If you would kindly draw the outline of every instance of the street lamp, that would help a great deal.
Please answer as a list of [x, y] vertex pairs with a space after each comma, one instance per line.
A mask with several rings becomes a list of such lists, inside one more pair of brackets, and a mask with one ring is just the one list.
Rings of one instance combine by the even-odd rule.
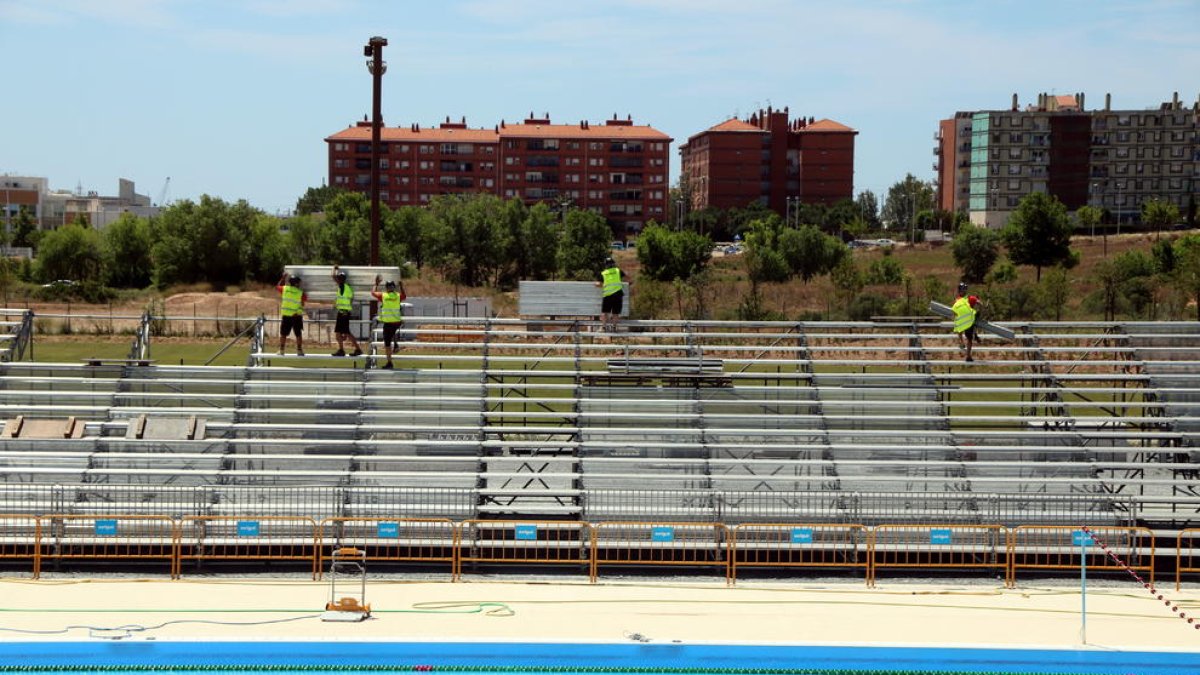
[[[1093, 194], [1097, 195], [1096, 201], [1098, 202], [1097, 207], [1103, 209], [1103, 195], [1100, 189], [1100, 185], [1097, 181], [1092, 184], [1092, 190]], [[1094, 237], [1094, 228], [1096, 219], [1093, 215], [1090, 231], [1090, 237]]]
[[1117, 224], [1116, 233], [1118, 237], [1120, 235], [1122, 215], [1121, 208], [1123, 206], [1122, 191], [1122, 186], [1119, 180], [1116, 181], [1117, 193], [1117, 205], [1116, 203], [1115, 208], [1117, 219]]
[[796, 226], [798, 226], [800, 201], [800, 196], [787, 196], [785, 199], [785, 224], [789, 226], [793, 226], [793, 213], [795, 214]]
[[382, 76], [386, 71], [386, 64], [382, 59], [382, 49], [389, 43], [385, 37], [373, 36], [363, 48], [363, 55], [369, 57], [366, 63], [368, 70], [372, 74], [373, 85], [372, 89], [373, 99], [372, 111], [370, 193], [370, 266], [379, 266], [380, 194], [380, 183], [379, 170], [382, 120], [381, 115], [381, 90]]

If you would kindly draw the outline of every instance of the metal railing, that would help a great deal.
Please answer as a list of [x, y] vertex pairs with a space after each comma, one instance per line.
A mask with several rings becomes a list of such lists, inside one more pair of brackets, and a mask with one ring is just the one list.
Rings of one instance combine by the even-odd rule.
[[[740, 569], [810, 570], [864, 569], [867, 586], [875, 586], [880, 569], [904, 569], [911, 573], [986, 569], [1005, 570], [1005, 586], [1015, 587], [1018, 570], [1072, 572], [1086, 564], [1090, 572], [1126, 573], [1127, 569], [1146, 573], [1153, 589], [1156, 554], [1154, 532], [1140, 527], [1090, 527], [1094, 541], [1081, 526], [1022, 525], [1012, 528], [991, 524], [860, 525], [793, 522], [744, 524], [728, 527], [720, 523], [631, 521], [588, 522], [380, 517], [314, 519], [288, 516], [182, 516], [93, 513], [44, 515], [0, 514], [0, 563], [29, 562], [33, 579], [42, 577], [47, 562], [167, 563], [171, 579], [183, 576], [185, 563], [219, 562], [248, 564], [301, 563], [318, 579], [332, 549], [351, 545], [367, 552], [367, 560], [393, 564], [449, 565], [452, 581], [461, 579], [466, 568], [502, 566], [523, 570], [543, 566], [576, 567], [597, 582], [600, 566], [643, 569], [706, 568], [719, 570], [728, 584], [735, 584]], [[1181, 531], [1174, 554], [1163, 558], [1174, 564], [1177, 589], [1184, 574], [1200, 574], [1193, 541], [1198, 530]], [[1103, 540], [1112, 556], [1101, 553], [1095, 541]]]

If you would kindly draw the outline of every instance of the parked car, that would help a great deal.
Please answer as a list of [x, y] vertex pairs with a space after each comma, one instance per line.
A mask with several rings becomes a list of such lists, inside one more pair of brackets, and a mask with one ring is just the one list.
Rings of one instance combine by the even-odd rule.
[[77, 281], [66, 279], [59, 279], [42, 285], [42, 288], [58, 288], [73, 287], [77, 285]]
[[886, 238], [876, 239], [875, 243], [877, 246], [888, 247], [892, 247], [896, 245], [896, 243], [894, 240]]
[[615, 241], [611, 243], [610, 248], [614, 250], [625, 250], [625, 244], [619, 241]]

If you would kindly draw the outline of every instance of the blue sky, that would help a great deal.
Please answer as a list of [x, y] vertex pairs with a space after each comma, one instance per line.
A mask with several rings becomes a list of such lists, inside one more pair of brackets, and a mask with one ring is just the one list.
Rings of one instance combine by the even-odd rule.
[[[242, 198], [269, 212], [290, 209], [298, 196], [327, 177], [325, 138], [370, 111], [370, 78], [360, 54], [370, 35], [386, 36], [383, 112], [387, 125], [431, 124], [465, 115], [471, 127], [521, 119], [532, 110], [566, 123], [629, 115], [682, 141], [715, 123], [771, 104], [807, 116], [834, 119], [858, 129], [855, 189], [880, 191], [909, 172], [931, 180], [936, 122], [958, 110], [1006, 108], [1014, 91], [1025, 105], [1040, 92], [1086, 93], [1088, 108], [1099, 107], [1108, 91], [1116, 108], [1141, 109], [1169, 99], [1174, 91], [1191, 104], [1200, 92], [1200, 0], [881, 1], [691, 0], [609, 0], [605, 2], [509, 0], [419, 2], [343, 0], [0, 0], [0, 55], [6, 65], [0, 173], [49, 176], [52, 187], [115, 193], [118, 176], [135, 180], [139, 191], [156, 199], [169, 175], [171, 200], [210, 194], [230, 200]], [[678, 156], [673, 158], [671, 181], [678, 177]]]

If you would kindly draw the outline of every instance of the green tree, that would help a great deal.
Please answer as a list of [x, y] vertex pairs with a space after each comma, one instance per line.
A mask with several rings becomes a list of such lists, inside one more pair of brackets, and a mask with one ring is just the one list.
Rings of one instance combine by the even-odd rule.
[[381, 242], [386, 242], [387, 249], [402, 251], [403, 259], [389, 264], [411, 261], [419, 268], [424, 266], [426, 262], [429, 237], [434, 227], [433, 223], [434, 219], [429, 210], [416, 206], [403, 206], [394, 211], [389, 211], [385, 217], [381, 218]]
[[1001, 235], [1011, 260], [1016, 264], [1034, 266], [1037, 272], [1036, 277], [1040, 281], [1042, 268], [1060, 264], [1069, 269], [1078, 263], [1078, 254], [1070, 249], [1070, 241], [1072, 230], [1065, 206], [1056, 197], [1040, 192], [1033, 192], [1022, 198]]
[[1099, 207], [1090, 205], [1085, 205], [1076, 210], [1075, 217], [1078, 228], [1081, 234], [1086, 231], [1089, 236], [1094, 236], [1095, 226], [1102, 222], [1104, 215], [1104, 210]]
[[296, 215], [309, 215], [322, 212], [335, 196], [344, 190], [333, 186], [323, 185], [319, 187], [309, 187], [298, 200], [295, 209]]
[[1192, 300], [1196, 307], [1196, 320], [1200, 322], [1200, 235], [1192, 234], [1181, 238], [1175, 242], [1175, 265], [1172, 275], [1174, 282], [1178, 288]]
[[37, 267], [37, 276], [45, 282], [61, 279], [69, 279], [81, 282], [99, 283], [103, 278], [104, 270], [104, 257], [103, 244], [100, 234], [92, 228], [75, 224], [70, 224], [45, 233], [38, 248]]
[[955, 264], [961, 271], [961, 279], [971, 283], [982, 283], [998, 258], [1000, 237], [995, 231], [967, 224], [959, 228], [950, 245]]
[[799, 228], [786, 228], [778, 235], [778, 248], [793, 275], [799, 276], [806, 284], [816, 276], [827, 273], [838, 265], [849, 253], [847, 247], [838, 238], [822, 234], [815, 226], [806, 225]]
[[1071, 296], [1071, 291], [1067, 271], [1061, 267], [1057, 266], [1048, 270], [1047, 274], [1037, 285], [1035, 289], [1035, 296], [1039, 307], [1044, 314], [1056, 321], [1062, 321], [1063, 310]]
[[125, 212], [115, 221], [106, 227], [103, 234], [105, 258], [108, 262], [106, 269], [106, 282], [109, 286], [131, 288], [144, 288], [149, 284], [152, 278], [153, 263], [151, 254], [152, 246], [151, 231], [149, 221]]
[[563, 220], [563, 228], [559, 243], [558, 264], [561, 277], [566, 279], [587, 280], [598, 278], [608, 254], [612, 235], [611, 230], [603, 217], [589, 210], [574, 209], [568, 212]]
[[1088, 299], [1088, 305], [1102, 309], [1106, 320], [1115, 320], [1118, 314], [1123, 313], [1142, 315], [1153, 304], [1152, 279], [1157, 270], [1152, 257], [1141, 251], [1131, 250], [1100, 262], [1093, 271], [1093, 279], [1097, 288]]
[[903, 283], [907, 276], [905, 268], [892, 254], [891, 249], [886, 249], [882, 257], [873, 261], [868, 268], [867, 277], [868, 283], [879, 285], [897, 285]]
[[527, 210], [524, 226], [529, 249], [528, 268], [528, 278], [536, 280], [550, 279], [555, 273], [557, 266], [557, 258], [561, 228], [548, 207], [541, 202]]
[[712, 243], [708, 238], [690, 230], [682, 230], [674, 232], [656, 224], [646, 225], [638, 239], [637, 255], [642, 265], [642, 274], [652, 279], [660, 281], [688, 280], [704, 269], [711, 257]]
[[287, 229], [285, 241], [289, 263], [294, 264], [309, 264], [321, 262], [321, 231], [322, 223], [315, 217], [311, 215], [301, 215], [286, 219], [283, 224]]
[[859, 212], [859, 218], [865, 225], [865, 231], [879, 230], [882, 224], [880, 220], [878, 196], [872, 190], [864, 190], [855, 198], [854, 203]]
[[252, 223], [246, 234], [244, 248], [242, 255], [244, 272], [246, 278], [263, 283], [273, 283], [278, 280], [280, 271], [290, 262], [288, 241], [280, 228], [281, 223], [280, 219], [260, 212]]
[[22, 205], [15, 216], [11, 220], [10, 226], [12, 235], [12, 247], [34, 247], [37, 242], [37, 221], [34, 215], [27, 207]]
[[911, 174], [906, 174], [905, 178], [890, 187], [881, 214], [881, 219], [889, 228], [908, 233], [917, 214], [924, 210], [933, 209], [936, 203], [936, 192], [932, 183], [920, 180]]
[[1169, 228], [1180, 220], [1180, 212], [1176, 205], [1158, 198], [1145, 201], [1141, 206], [1141, 215], [1143, 223], [1158, 235], [1165, 228]]
[[239, 283], [246, 277], [244, 257], [246, 236], [260, 212], [243, 200], [230, 204], [209, 195], [202, 195], [199, 202], [188, 200], [178, 201], [166, 208], [152, 222], [154, 281], [160, 287], [174, 283], [208, 282], [218, 287]]
[[[324, 206], [324, 220], [319, 230], [319, 260], [325, 264], [360, 265], [368, 264], [370, 260], [370, 205], [366, 196], [358, 192], [340, 191]], [[384, 219], [381, 214], [381, 224]]]

